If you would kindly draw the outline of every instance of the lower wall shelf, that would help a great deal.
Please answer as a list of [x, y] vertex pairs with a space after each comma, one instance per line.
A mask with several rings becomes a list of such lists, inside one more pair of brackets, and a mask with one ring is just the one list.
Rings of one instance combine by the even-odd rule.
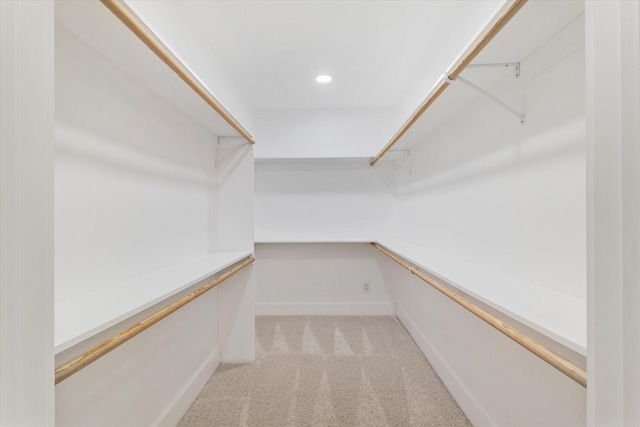
[[425, 272], [437, 278], [483, 303], [581, 355], [586, 357], [586, 301], [541, 287], [521, 282], [511, 277], [506, 277], [478, 266], [447, 258], [441, 254], [426, 250], [422, 247], [400, 239], [385, 239], [377, 242], [382, 246], [399, 255]]
[[55, 353], [57, 354], [156, 304], [198, 283], [216, 273], [251, 255], [254, 251], [236, 251], [234, 252], [220, 252], [208, 254], [194, 260], [169, 267], [76, 297], [55, 303]]

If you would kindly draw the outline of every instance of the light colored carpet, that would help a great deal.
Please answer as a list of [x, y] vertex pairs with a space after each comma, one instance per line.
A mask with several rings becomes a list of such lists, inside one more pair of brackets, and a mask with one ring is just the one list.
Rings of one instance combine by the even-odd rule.
[[395, 317], [258, 317], [256, 321], [256, 363], [244, 365], [221, 365], [182, 420], [179, 426], [297, 426], [467, 426], [471, 425], [400, 322]]

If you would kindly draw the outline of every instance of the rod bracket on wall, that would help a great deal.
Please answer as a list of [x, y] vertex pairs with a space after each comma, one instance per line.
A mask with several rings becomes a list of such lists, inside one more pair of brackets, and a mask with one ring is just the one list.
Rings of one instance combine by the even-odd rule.
[[[393, 161], [396, 168], [403, 171], [410, 176], [412, 174], [410, 162], [409, 151], [410, 150], [404, 149], [400, 150], [389, 150], [385, 155], [384, 159]], [[404, 162], [407, 165], [403, 165]], [[392, 155], [389, 154], [392, 153]]]
[[515, 72], [515, 77], [516, 79], [520, 77], [520, 62], [512, 62], [508, 63], [493, 63], [473, 64], [469, 64], [466, 69], [481, 68], [513, 68]]
[[[401, 150], [390, 150], [383, 156], [378, 160], [386, 162], [393, 163], [395, 169], [404, 171], [410, 177], [412, 173], [411, 168], [409, 161], [409, 149], [403, 149]], [[405, 166], [401, 163], [406, 163], [406, 166]]]
[[[517, 110], [486, 90], [461, 76], [454, 79], [451, 79], [446, 73], [443, 77], [444, 81], [450, 84], [454, 82], [460, 82], [482, 94], [490, 99], [516, 117], [520, 120], [520, 123], [524, 125], [526, 121], [525, 114]], [[520, 74], [520, 63], [498, 63], [494, 64], [472, 64], [467, 67], [470, 68], [479, 68], [502, 67], [513, 67], [515, 70], [515, 78], [518, 78]]]

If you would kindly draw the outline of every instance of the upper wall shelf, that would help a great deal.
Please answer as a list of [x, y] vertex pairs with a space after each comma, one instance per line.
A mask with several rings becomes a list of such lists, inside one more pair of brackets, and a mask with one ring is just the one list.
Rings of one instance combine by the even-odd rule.
[[400, 139], [449, 86], [451, 80], [455, 80], [460, 74], [475, 58], [482, 50], [500, 31], [521, 8], [526, 4], [527, 0], [509, 0], [505, 6], [500, 10], [496, 16], [471, 44], [455, 63], [449, 71], [445, 72], [442, 79], [435, 85], [427, 96], [417, 109], [385, 146], [371, 161], [372, 166], [376, 164]]
[[[584, 12], [584, 3], [567, 1], [557, 2], [529, 2], [523, 1], [510, 1], [463, 54], [449, 72], [445, 71], [441, 80], [436, 83], [425, 99], [389, 142], [371, 162], [373, 166], [391, 149], [405, 150], [422, 141], [444, 123], [455, 118], [455, 114], [476, 101], [481, 95], [459, 83], [451, 84], [447, 81], [447, 77], [455, 79], [465, 70], [465, 76], [478, 85], [492, 92], [499, 92], [516, 84], [524, 84], [537, 71], [526, 68], [526, 59], [542, 45], [570, 24]], [[476, 64], [515, 62], [524, 62], [520, 78], [515, 80], [513, 70], [506, 68], [501, 69], [467, 69], [472, 60]], [[510, 120], [517, 124], [518, 120], [505, 112], [505, 120]], [[447, 89], [447, 96], [439, 96]], [[584, 40], [575, 42], [584, 45]], [[428, 108], [429, 114], [424, 114]]]
[[220, 103], [209, 89], [202, 82], [122, 1], [112, 0], [104, 0], [101, 2], [56, 1], [55, 6], [55, 16], [57, 24], [62, 26], [93, 48], [182, 113], [216, 135], [225, 136], [241, 136], [251, 143], [255, 142], [248, 132]]

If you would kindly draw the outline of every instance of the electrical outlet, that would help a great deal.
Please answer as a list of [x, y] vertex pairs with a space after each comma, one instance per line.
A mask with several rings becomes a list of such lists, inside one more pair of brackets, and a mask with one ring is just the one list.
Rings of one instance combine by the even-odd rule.
[[363, 293], [370, 293], [370, 283], [368, 282], [364, 282], [363, 285]]

